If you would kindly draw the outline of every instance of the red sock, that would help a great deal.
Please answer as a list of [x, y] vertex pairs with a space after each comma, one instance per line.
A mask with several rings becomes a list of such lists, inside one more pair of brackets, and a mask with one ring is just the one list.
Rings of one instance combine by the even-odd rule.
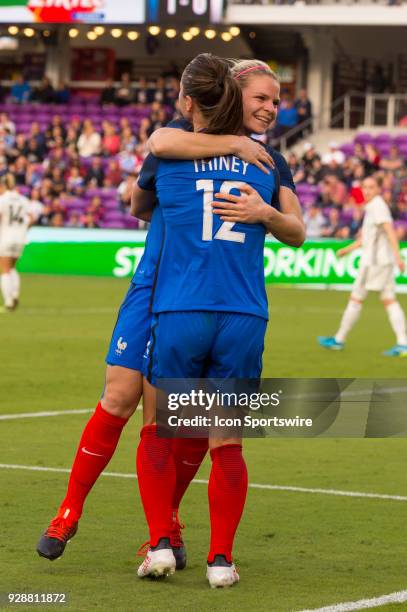
[[208, 563], [212, 562], [217, 554], [225, 555], [227, 561], [231, 562], [234, 537], [239, 524], [245, 503], [248, 485], [247, 469], [242, 453], [242, 446], [238, 444], [229, 444], [211, 450], [212, 468], [209, 481], [208, 492], [210, 512], [211, 532], [211, 538], [210, 551], [208, 557]]
[[208, 438], [198, 438], [194, 439], [188, 438], [177, 438], [173, 440], [172, 450], [176, 471], [176, 481], [172, 505], [173, 509], [177, 511], [181, 501], [190, 483], [193, 479], [201, 464], [208, 450]]
[[72, 468], [66, 496], [60, 507], [73, 508], [80, 517], [86, 498], [99, 476], [107, 465], [114, 453], [123, 428], [128, 419], [117, 417], [105, 411], [99, 401], [95, 411], [85, 427], [82, 434], [77, 452]]
[[137, 450], [137, 471], [140, 493], [150, 533], [150, 546], [155, 547], [161, 537], [170, 537], [173, 520], [172, 513], [172, 502], [175, 484], [175, 467], [172, 454], [172, 439], [158, 437], [156, 431], [156, 425], [147, 425], [142, 428], [140, 436], [141, 440]]

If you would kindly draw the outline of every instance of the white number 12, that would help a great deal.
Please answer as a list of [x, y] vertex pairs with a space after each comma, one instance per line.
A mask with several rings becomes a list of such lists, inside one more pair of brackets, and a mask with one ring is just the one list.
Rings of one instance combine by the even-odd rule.
[[[223, 222], [216, 234], [213, 237], [213, 211], [211, 203], [214, 199], [214, 184], [213, 180], [207, 179], [196, 180], [196, 187], [197, 191], [203, 190], [203, 219], [202, 240], [209, 241], [216, 239], [244, 243], [246, 237], [244, 232], [232, 231], [232, 227], [236, 224], [232, 222]], [[239, 189], [246, 183], [235, 181], [224, 181], [220, 187], [219, 192], [228, 194], [233, 189]]]

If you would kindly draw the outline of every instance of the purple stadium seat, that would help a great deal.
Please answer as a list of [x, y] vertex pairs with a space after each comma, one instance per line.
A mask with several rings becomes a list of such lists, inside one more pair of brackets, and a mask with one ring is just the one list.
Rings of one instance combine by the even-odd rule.
[[111, 229], [125, 229], [125, 223], [122, 221], [106, 221], [106, 220], [101, 222], [101, 226], [102, 228]]
[[129, 215], [125, 215], [124, 220], [126, 227], [130, 229], [137, 229], [139, 225], [139, 220]]
[[355, 137], [355, 142], [363, 145], [369, 142], [372, 142], [374, 139], [372, 135], [368, 133], [362, 133], [364, 132], [360, 133]]

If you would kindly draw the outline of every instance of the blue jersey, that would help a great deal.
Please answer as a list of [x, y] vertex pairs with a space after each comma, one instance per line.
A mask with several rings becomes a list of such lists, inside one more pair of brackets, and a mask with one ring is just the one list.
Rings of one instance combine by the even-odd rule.
[[[131, 282], [145, 286], [153, 286], [156, 269], [164, 234], [164, 227], [162, 213], [158, 205], [153, 212], [150, 226], [145, 245], [145, 250]], [[155, 175], [157, 168], [157, 158], [150, 154], [147, 157], [142, 167], [138, 181], [139, 188], [151, 191], [155, 191]], [[190, 123], [183, 119], [171, 121], [166, 127], [176, 128], [191, 131], [192, 127]]]
[[264, 281], [264, 263], [263, 256], [265, 228], [262, 224], [248, 224], [224, 222], [213, 213], [211, 203], [216, 192], [239, 194], [239, 186], [245, 183], [256, 189], [265, 202], [272, 202], [275, 185], [274, 173], [266, 174], [253, 165], [249, 164], [234, 156], [220, 156], [196, 161], [159, 160], [156, 176], [156, 189], [165, 224], [165, 237], [161, 252], [152, 308], [154, 313], [170, 311], [214, 311], [243, 313], [268, 318], [268, 307]]

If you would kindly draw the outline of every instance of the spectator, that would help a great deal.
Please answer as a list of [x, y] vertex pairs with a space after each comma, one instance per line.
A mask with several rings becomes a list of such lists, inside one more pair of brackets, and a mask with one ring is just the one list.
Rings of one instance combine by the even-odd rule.
[[337, 142], [331, 141], [328, 146], [329, 146], [329, 151], [322, 156], [322, 164], [329, 165], [333, 161], [340, 166], [345, 162], [345, 154], [340, 150]]
[[54, 212], [50, 217], [50, 223], [49, 223], [51, 227], [58, 228], [64, 227], [65, 223], [64, 215], [60, 212]]
[[384, 157], [380, 162], [380, 168], [386, 171], [393, 172], [399, 174], [405, 168], [405, 163], [403, 159], [400, 155], [398, 147], [395, 144], [390, 147], [389, 155]]
[[97, 196], [94, 196], [91, 201], [85, 212], [87, 215], [91, 214], [95, 222], [98, 224], [101, 222], [105, 213], [102, 203], [101, 198]]
[[307, 238], [321, 238], [323, 229], [327, 226], [326, 220], [319, 207], [313, 205], [305, 212], [304, 217], [304, 221], [306, 229], [306, 234]]
[[[276, 125], [274, 129], [274, 134], [278, 139], [298, 124], [298, 115], [297, 110], [291, 97], [289, 94], [286, 93], [282, 95], [282, 99], [278, 111], [276, 121]], [[292, 142], [292, 139], [288, 144], [289, 147]]]
[[78, 212], [72, 212], [68, 221], [67, 226], [73, 228], [82, 228], [83, 226], [80, 216]]
[[102, 141], [102, 152], [106, 157], [110, 157], [116, 155], [120, 150], [120, 137], [117, 135], [115, 126], [106, 120], [104, 123], [104, 133]]
[[[300, 89], [298, 97], [295, 102], [295, 107], [297, 111], [297, 119], [298, 123], [302, 123], [312, 118], [312, 106], [311, 102], [308, 97], [306, 89]], [[305, 134], [312, 132], [312, 125], [310, 121], [305, 128], [300, 132], [301, 137], [304, 137]]]
[[131, 172], [126, 178], [118, 187], [119, 203], [119, 208], [123, 211], [127, 211], [130, 207], [132, 190], [136, 182], [136, 174]]
[[104, 182], [105, 175], [103, 167], [102, 159], [99, 157], [93, 157], [91, 162], [91, 166], [89, 168], [85, 178], [85, 182], [87, 186], [98, 187], [102, 187]]
[[[117, 187], [120, 183], [122, 179], [122, 173], [118, 159], [109, 160], [109, 161], [105, 175], [104, 184], [107, 187]], [[132, 168], [134, 170], [134, 164]]]
[[40, 190], [37, 188], [32, 188], [30, 196], [30, 207], [29, 212], [35, 224], [37, 223], [39, 219], [42, 215], [44, 210], [44, 204], [40, 200]]
[[91, 121], [89, 119], [84, 120], [83, 129], [79, 138], [77, 144], [78, 151], [80, 156], [86, 158], [91, 157], [95, 155], [99, 155], [101, 148], [101, 137], [99, 133], [95, 130], [93, 125]]
[[70, 88], [69, 87], [66, 82], [61, 81], [63, 82], [60, 82], [55, 92], [54, 98], [56, 104], [68, 104], [70, 100], [71, 94]]
[[341, 208], [346, 200], [347, 193], [345, 184], [338, 179], [337, 175], [333, 174], [328, 174], [324, 179], [321, 186], [321, 191], [319, 201], [323, 207], [330, 206], [335, 206]]
[[55, 102], [55, 91], [48, 77], [44, 76], [41, 81], [39, 87], [35, 89], [32, 95], [32, 101], [37, 102], [44, 104], [49, 104]]
[[26, 82], [22, 75], [18, 75], [15, 79], [11, 88], [10, 95], [11, 93], [11, 101], [15, 103], [21, 104], [29, 101], [31, 96], [32, 89], [28, 82]]
[[37, 121], [33, 121], [31, 125], [30, 130], [28, 136], [29, 140], [34, 139], [36, 140], [41, 156], [44, 157], [46, 152], [45, 136], [42, 132], [39, 124]]
[[120, 106], [126, 106], [130, 104], [134, 101], [134, 94], [130, 80], [130, 76], [127, 72], [122, 74], [120, 83], [117, 90], [115, 98], [115, 102]]
[[9, 117], [7, 113], [3, 112], [1, 113], [0, 114], [0, 125], [3, 129], [7, 130], [7, 132], [13, 135], [16, 133], [16, 128], [15, 124]]
[[108, 79], [105, 84], [105, 86], [101, 92], [100, 99], [100, 104], [105, 105], [111, 105], [115, 104], [116, 98], [116, 89], [114, 85], [113, 79]]
[[88, 228], [99, 228], [100, 226], [94, 216], [91, 212], [87, 212], [84, 216], [82, 220], [83, 227]]
[[66, 180], [66, 186], [68, 194], [79, 196], [83, 194], [84, 190], [84, 186], [85, 182], [83, 177], [81, 176], [80, 169], [74, 166], [69, 170]]
[[332, 208], [328, 214], [328, 221], [326, 227], [322, 228], [321, 233], [323, 237], [337, 238], [340, 237], [340, 234], [343, 227], [343, 223], [341, 222], [340, 211], [336, 208]]

